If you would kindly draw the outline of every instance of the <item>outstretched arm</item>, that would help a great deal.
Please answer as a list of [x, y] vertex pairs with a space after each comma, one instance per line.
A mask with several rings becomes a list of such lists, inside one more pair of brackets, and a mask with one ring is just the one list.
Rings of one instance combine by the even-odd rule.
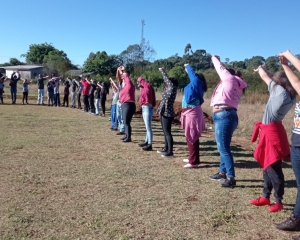
[[165, 83], [169, 86], [173, 85], [172, 84], [172, 83], [169, 79], [166, 73], [165, 74], [165, 70], [162, 66], [160, 69], [159, 67], [159, 70], [161, 73], [163, 77]]
[[117, 85], [115, 83], [112, 78], [109, 78], [111, 85], [112, 85], [117, 89], [118, 89]]
[[188, 64], [184, 64], [185, 70], [187, 73], [189, 77], [190, 81], [190, 82], [194, 82], [199, 81], [199, 80], [192, 67]]
[[216, 55], [213, 55], [211, 59], [212, 59], [212, 62], [221, 80], [222, 80], [228, 76], [226, 75], [231, 75], [222, 64], [220, 61], [220, 57]]
[[[281, 55], [279, 58], [279, 59], [286, 74], [291, 84], [298, 94], [299, 96], [300, 94], [300, 79], [298, 77], [291, 69], [288, 65], [288, 60], [285, 56]], [[295, 62], [294, 59], [293, 61]], [[300, 62], [299, 59], [298, 61]]]
[[266, 65], [261, 65], [256, 69], [254, 69], [254, 72], [258, 72], [263, 81], [264, 81], [268, 86], [271, 81], [272, 81], [271, 76], [272, 76], [271, 73], [269, 73], [266, 67], [264, 66]]

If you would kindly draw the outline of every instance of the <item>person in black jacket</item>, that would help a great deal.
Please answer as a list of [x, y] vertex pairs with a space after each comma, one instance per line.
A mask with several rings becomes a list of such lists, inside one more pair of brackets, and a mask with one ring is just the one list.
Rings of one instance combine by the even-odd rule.
[[159, 70], [163, 76], [165, 87], [166, 88], [162, 95], [162, 99], [158, 108], [157, 113], [158, 114], [160, 115], [160, 119], [162, 127], [164, 134], [165, 142], [165, 146], [161, 150], [157, 150], [158, 153], [163, 154], [160, 156], [165, 157], [173, 157], [173, 138], [171, 132], [171, 125], [174, 119], [175, 115], [175, 113], [173, 107], [177, 92], [178, 82], [176, 79], [172, 78], [168, 78], [167, 74], [165, 72], [164, 68], [159, 68]]
[[17, 88], [17, 83], [20, 79], [20, 75], [17, 70], [16, 72], [13, 72], [11, 76], [9, 85], [10, 87], [11, 94], [12, 104], [16, 104], [16, 100]]
[[91, 86], [89, 95], [90, 105], [90, 112], [91, 114], [95, 114], [95, 109], [94, 98], [94, 94], [96, 90], [96, 85], [94, 81], [92, 79], [91, 81]]

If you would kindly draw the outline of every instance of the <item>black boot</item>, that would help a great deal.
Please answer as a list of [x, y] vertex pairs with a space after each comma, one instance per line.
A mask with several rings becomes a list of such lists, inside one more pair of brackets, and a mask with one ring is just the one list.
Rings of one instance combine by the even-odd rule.
[[143, 143], [139, 143], [138, 146], [143, 147], [147, 146], [149, 144], [146, 142], [141, 142]]
[[4, 103], [3, 100], [3, 96], [1, 99], [1, 103], [3, 104]]
[[148, 144], [142, 148], [144, 151], [152, 151], [152, 144]]
[[277, 224], [275, 224], [275, 227], [280, 230], [289, 231], [299, 231], [300, 229], [300, 218], [296, 218], [292, 215], [291, 214], [290, 218], [289, 218], [285, 221], [281, 223]]

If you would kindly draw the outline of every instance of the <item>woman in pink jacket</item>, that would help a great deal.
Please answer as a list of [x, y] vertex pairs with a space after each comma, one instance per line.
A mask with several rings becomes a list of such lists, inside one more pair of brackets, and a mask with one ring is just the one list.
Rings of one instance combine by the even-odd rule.
[[238, 121], [237, 108], [244, 90], [247, 86], [247, 83], [240, 77], [238, 75], [234, 69], [227, 69], [222, 65], [218, 56], [212, 56], [212, 61], [217, 72], [220, 78], [220, 81], [214, 90], [211, 100], [211, 106], [213, 109], [213, 118], [215, 126], [215, 138], [220, 156], [220, 167], [217, 173], [209, 177], [211, 180], [224, 181], [221, 186], [224, 187], [228, 187], [232, 188], [236, 186], [234, 163], [230, 147], [232, 136], [234, 131], [238, 125]]
[[206, 80], [203, 74], [196, 74], [192, 68], [189, 64], [185, 64], [184, 66], [191, 82], [184, 88], [184, 93], [182, 101], [181, 125], [184, 130], [189, 152], [189, 158], [183, 160], [186, 164], [183, 168], [197, 168], [200, 163], [199, 150], [199, 138], [204, 130], [205, 129], [205, 125], [203, 112], [201, 106], [204, 102], [203, 95], [207, 91], [207, 87]]
[[136, 109], [135, 100], [135, 87], [125, 70], [124, 66], [120, 66], [117, 71], [117, 75], [118, 79], [124, 86], [120, 91], [119, 96], [121, 104], [122, 114], [123, 119], [125, 127], [125, 135], [121, 140], [124, 142], [131, 142], [131, 131], [132, 133], [131, 125], [131, 121]]
[[146, 129], [146, 135], [145, 142], [140, 143], [139, 146], [145, 151], [151, 151], [152, 149], [153, 132], [152, 129], [152, 117], [154, 113], [154, 108], [156, 103], [155, 92], [153, 88], [148, 81], [147, 81], [141, 77], [139, 77], [137, 81], [138, 86], [140, 89], [140, 94], [139, 103], [142, 108], [142, 114]]

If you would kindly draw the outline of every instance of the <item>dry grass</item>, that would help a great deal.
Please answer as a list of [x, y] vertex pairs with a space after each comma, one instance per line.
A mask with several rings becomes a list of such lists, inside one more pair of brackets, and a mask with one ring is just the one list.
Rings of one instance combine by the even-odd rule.
[[[182, 159], [187, 157], [186, 142], [181, 129], [173, 126], [175, 159], [164, 159], [154, 151], [144, 153], [136, 144], [144, 139], [145, 131], [142, 119], [133, 118], [133, 143], [122, 143], [116, 135], [109, 130], [110, 122], [105, 118], [96, 117], [77, 110], [28, 105], [0, 105], [1, 131], [0, 150], [1, 154], [0, 165], [0, 233], [1, 239], [115, 239], [119, 240], [142, 239], [274, 239], [282, 240], [290, 239], [293, 234], [275, 230], [272, 223], [282, 221], [290, 214], [295, 200], [296, 191], [293, 174], [289, 164], [283, 164], [286, 181], [285, 210], [279, 213], [268, 214], [267, 207], [256, 207], [249, 205], [248, 200], [260, 195], [262, 188], [262, 171], [252, 156], [252, 151], [244, 151], [238, 139], [232, 149], [235, 157], [237, 180], [237, 187], [233, 189], [222, 189], [219, 184], [208, 179], [209, 174], [217, 172], [219, 159], [212, 132], [206, 132], [201, 139], [201, 168], [190, 170], [183, 169]], [[248, 136], [254, 122], [261, 119], [263, 106], [239, 105], [240, 124], [236, 134]], [[158, 122], [154, 122], [154, 149], [162, 148], [163, 140], [162, 132]], [[209, 109], [207, 100], [204, 107]]]

